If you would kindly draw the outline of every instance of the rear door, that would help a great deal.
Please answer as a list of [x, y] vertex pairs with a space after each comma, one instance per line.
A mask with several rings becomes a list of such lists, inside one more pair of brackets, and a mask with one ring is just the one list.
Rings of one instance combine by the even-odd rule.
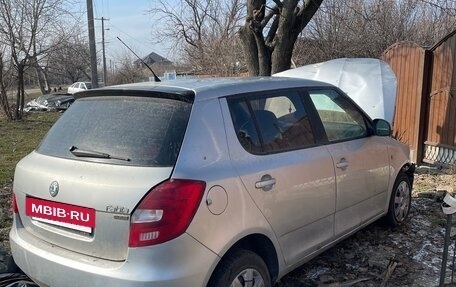
[[93, 256], [113, 260], [124, 260], [127, 254], [130, 220], [130, 216], [134, 208], [151, 188], [169, 178], [177, 157], [187, 124], [192, 104], [184, 101], [165, 98], [154, 98], [152, 93], [147, 96], [112, 96], [92, 97], [76, 101], [51, 129], [39, 147], [16, 166], [14, 189], [18, 203], [21, 221], [27, 231], [45, 241], [60, 247]]
[[334, 170], [330, 154], [325, 146], [318, 146], [310, 120], [302, 101], [302, 95], [297, 91], [280, 91], [276, 92], [266, 92], [259, 94], [238, 96], [222, 100], [222, 108], [226, 119], [232, 119], [225, 122], [232, 161], [247, 190], [265, 217], [269, 222], [279, 241], [287, 263], [292, 264], [331, 240], [333, 235], [335, 204], [335, 191]]
[[368, 118], [350, 101], [336, 90], [309, 90], [310, 97], [321, 119], [322, 129], [326, 132], [328, 143], [327, 148], [331, 155], [335, 166], [337, 189], [337, 194], [335, 228], [336, 235], [341, 235], [355, 228], [364, 222], [383, 212], [386, 200], [389, 181], [389, 164], [387, 146], [383, 138], [371, 135]]

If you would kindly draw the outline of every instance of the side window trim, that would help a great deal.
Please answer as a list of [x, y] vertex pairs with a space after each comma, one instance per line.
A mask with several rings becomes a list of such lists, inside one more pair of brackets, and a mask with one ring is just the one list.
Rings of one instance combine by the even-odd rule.
[[251, 118], [252, 116], [254, 127], [255, 127], [259, 142], [260, 142], [261, 148], [262, 153], [265, 153], [264, 142], [263, 135], [258, 123], [258, 121], [255, 114], [250, 102], [247, 98], [248, 97], [245, 97], [243, 98], [248, 108], [250, 115]]
[[301, 99], [305, 107], [307, 107], [307, 113], [309, 114], [309, 118], [311, 125], [312, 130], [314, 134], [317, 145], [324, 145], [329, 142], [322, 122], [319, 116], [318, 112], [309, 96], [309, 91], [312, 89], [301, 89], [300, 93]]

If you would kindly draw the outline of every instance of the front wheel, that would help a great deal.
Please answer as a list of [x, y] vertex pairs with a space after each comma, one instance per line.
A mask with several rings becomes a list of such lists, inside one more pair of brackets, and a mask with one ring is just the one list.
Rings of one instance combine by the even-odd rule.
[[226, 257], [215, 270], [208, 286], [213, 287], [271, 287], [271, 279], [266, 265], [260, 256], [255, 253], [248, 250], [238, 249]]
[[402, 172], [400, 172], [397, 177], [395, 182], [393, 188], [389, 205], [389, 209], [385, 219], [390, 226], [397, 226], [404, 222], [407, 218], [409, 214], [410, 210], [411, 202], [411, 194], [412, 190], [411, 186], [410, 181], [406, 174]]

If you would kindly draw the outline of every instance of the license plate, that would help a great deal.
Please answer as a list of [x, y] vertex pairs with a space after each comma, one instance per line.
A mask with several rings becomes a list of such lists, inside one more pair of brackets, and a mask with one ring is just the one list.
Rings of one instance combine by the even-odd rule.
[[26, 215], [32, 217], [32, 219], [43, 222], [50, 223], [55, 225], [90, 233], [95, 226], [95, 210], [90, 208], [83, 207], [61, 203], [28, 197], [26, 197]]

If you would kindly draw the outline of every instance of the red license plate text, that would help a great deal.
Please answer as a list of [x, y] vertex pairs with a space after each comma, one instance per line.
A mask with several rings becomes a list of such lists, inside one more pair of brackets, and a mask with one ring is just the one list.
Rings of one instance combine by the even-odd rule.
[[70, 224], [72, 225], [81, 226], [92, 228], [96, 227], [95, 226], [95, 210], [93, 209], [78, 206], [66, 204], [38, 199], [36, 198], [26, 197], [26, 215], [35, 218]]

